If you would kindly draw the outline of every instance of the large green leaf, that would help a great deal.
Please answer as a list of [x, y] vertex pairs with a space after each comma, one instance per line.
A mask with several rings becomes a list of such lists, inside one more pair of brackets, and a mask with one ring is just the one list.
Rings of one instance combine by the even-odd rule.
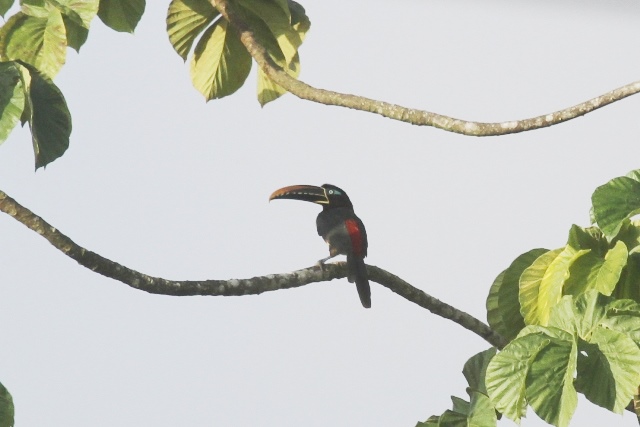
[[0, 143], [4, 142], [10, 133], [17, 124], [22, 114], [25, 104], [25, 90], [21, 78], [20, 72], [14, 62], [0, 62]]
[[62, 93], [52, 81], [38, 72], [32, 65], [21, 63], [25, 70], [21, 69], [22, 82], [27, 89], [27, 107], [28, 115], [26, 119], [30, 125], [35, 156], [36, 169], [47, 165], [62, 155], [69, 146], [69, 140], [72, 128], [71, 116]]
[[168, 9], [166, 21], [167, 31], [170, 42], [177, 53], [186, 61], [188, 55], [195, 40], [205, 27], [211, 23], [220, 14], [208, 0], [172, 0]]
[[12, 16], [0, 30], [0, 46], [2, 57], [8, 59], [21, 60], [34, 66], [50, 78], [54, 77], [65, 63], [67, 42], [66, 31], [62, 15], [58, 9], [51, 7], [38, 9], [47, 11], [47, 17], [43, 18], [31, 16], [20, 12]]
[[615, 300], [592, 290], [576, 298], [567, 297], [554, 309], [549, 324], [569, 332], [581, 340], [577, 384], [580, 390], [590, 401], [620, 414], [632, 397], [640, 382], [640, 350], [633, 338], [640, 338], [640, 306], [631, 300]]
[[571, 334], [553, 327], [527, 326], [519, 335], [491, 360], [487, 369], [486, 382], [489, 395], [497, 409], [516, 422], [526, 413], [526, 406], [528, 402], [537, 414], [546, 421], [557, 426], [566, 426], [575, 410], [577, 402], [576, 392], [572, 385], [577, 355], [577, 346]]
[[562, 253], [564, 248], [560, 248], [555, 250], [547, 252], [541, 255], [528, 267], [522, 273], [519, 284], [520, 288], [519, 299], [522, 315], [526, 324], [541, 324], [539, 303], [541, 283], [548, 269], [553, 261]]
[[640, 349], [628, 335], [601, 327], [597, 327], [592, 333], [590, 343], [581, 348], [584, 355], [581, 359], [576, 384], [584, 394], [591, 402], [617, 413], [622, 413], [629, 402], [633, 397], [640, 383]]
[[524, 320], [520, 312], [519, 291], [519, 286], [520, 278], [524, 270], [533, 264], [533, 262], [548, 250], [539, 248], [526, 252], [515, 259], [507, 269], [496, 278], [491, 288], [486, 302], [488, 322], [493, 329], [508, 340], [513, 339], [525, 325]]
[[628, 257], [628, 251], [626, 245], [621, 241], [617, 241], [614, 247], [607, 252], [604, 263], [598, 274], [595, 289], [605, 295], [611, 295], [620, 278], [623, 268], [626, 266]]
[[640, 305], [630, 300], [614, 300], [601, 294], [593, 289], [577, 297], [566, 296], [555, 306], [550, 315], [549, 326], [528, 326], [489, 363], [485, 379], [489, 395], [498, 410], [503, 410], [506, 416], [517, 421], [523, 415], [528, 402], [541, 418], [557, 426], [567, 426], [576, 405], [576, 392], [573, 385], [576, 371], [578, 376], [574, 383], [589, 400], [614, 412], [621, 412], [633, 396], [640, 383], [640, 350], [637, 344], [640, 339]]
[[228, 21], [220, 19], [205, 31], [202, 37], [197, 44], [191, 63], [191, 76], [194, 87], [204, 95], [207, 101], [216, 98], [220, 98], [232, 94], [240, 88], [246, 79], [251, 69], [251, 58], [239, 39], [237, 33], [229, 28]]
[[569, 270], [572, 264], [582, 256], [591, 251], [590, 249], [577, 250], [568, 245], [563, 250], [551, 263], [545, 273], [540, 283], [537, 309], [538, 315], [538, 323], [542, 325], [546, 325], [552, 308], [560, 301], [565, 283], [569, 276]]
[[570, 267], [569, 272], [569, 276], [565, 282], [565, 286], [562, 292], [566, 295], [578, 295], [596, 287], [598, 275], [604, 264], [605, 260], [595, 252], [588, 252], [574, 261]]
[[140, 19], [144, 12], [146, 4], [145, 0], [100, 0], [98, 15], [104, 24], [116, 31], [133, 33]]
[[485, 382], [489, 396], [496, 409], [507, 417], [517, 422], [526, 414], [527, 399], [525, 394], [527, 374], [537, 354], [551, 342], [551, 338], [541, 333], [519, 337], [512, 341], [499, 353], [491, 360], [487, 368]]
[[620, 279], [623, 270], [627, 263], [628, 255], [628, 251], [626, 245], [621, 241], [617, 241], [612, 249], [605, 253], [602, 257], [593, 252], [586, 253], [572, 263], [569, 269], [570, 274], [565, 283], [564, 294], [577, 295], [585, 292], [590, 289], [594, 289], [605, 295], [611, 295]]
[[606, 183], [595, 190], [592, 196], [592, 201], [594, 217], [597, 223], [609, 240], [613, 239], [617, 235], [625, 220], [636, 214], [640, 213], [640, 182], [635, 178], [639, 175], [633, 171], [628, 176], [615, 178]]
[[577, 393], [573, 385], [573, 377], [577, 364], [577, 346], [571, 335], [565, 333], [563, 339], [551, 339], [549, 344], [535, 355], [526, 378], [526, 397], [529, 403], [539, 417], [551, 424], [560, 427], [567, 427], [577, 405]]
[[0, 383], [0, 427], [14, 427], [14, 406], [12, 396], [4, 386]]

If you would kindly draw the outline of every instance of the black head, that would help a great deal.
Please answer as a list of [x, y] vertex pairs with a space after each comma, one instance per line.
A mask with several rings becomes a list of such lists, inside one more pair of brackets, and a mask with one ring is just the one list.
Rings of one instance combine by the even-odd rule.
[[323, 184], [321, 187], [325, 190], [325, 194], [328, 200], [328, 207], [348, 207], [352, 208], [353, 206], [347, 194], [340, 188], [330, 184]]

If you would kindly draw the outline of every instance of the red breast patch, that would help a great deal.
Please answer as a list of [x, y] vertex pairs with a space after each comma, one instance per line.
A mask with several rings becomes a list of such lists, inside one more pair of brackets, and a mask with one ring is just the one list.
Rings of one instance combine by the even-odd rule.
[[346, 219], [345, 224], [346, 228], [351, 240], [353, 251], [356, 256], [362, 257], [363, 253], [362, 240], [361, 230], [358, 223], [355, 219]]

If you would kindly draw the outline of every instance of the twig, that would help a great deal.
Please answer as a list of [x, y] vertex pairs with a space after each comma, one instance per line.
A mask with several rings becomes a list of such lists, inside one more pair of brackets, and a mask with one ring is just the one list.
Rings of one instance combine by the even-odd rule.
[[456, 133], [471, 136], [494, 136], [511, 134], [548, 127], [579, 117], [610, 104], [640, 92], [640, 81], [636, 81], [574, 106], [561, 110], [531, 118], [504, 122], [491, 123], [468, 121], [422, 110], [413, 109], [356, 95], [347, 94], [316, 88], [292, 77], [273, 61], [265, 49], [255, 37], [251, 28], [233, 9], [228, 0], [210, 0], [212, 4], [238, 31], [242, 42], [250, 54], [264, 72], [272, 81], [299, 98], [327, 105], [339, 106], [377, 114], [392, 119], [420, 126], [429, 126]]
[[[274, 274], [246, 279], [212, 280], [194, 281], [190, 280], [182, 281], [169, 280], [144, 274], [131, 269], [101, 256], [78, 245], [60, 231], [0, 190], [0, 210], [39, 234], [59, 250], [85, 267], [95, 272], [124, 283], [134, 288], [151, 293], [178, 296], [206, 295], [211, 296], [234, 296], [258, 294], [268, 291], [298, 287], [311, 283], [331, 280], [347, 277], [346, 263], [326, 264], [324, 268], [311, 267], [288, 273]], [[472, 316], [434, 298], [397, 277], [377, 267], [368, 266], [370, 279], [390, 289], [404, 298], [441, 316], [457, 323], [475, 333], [494, 346], [501, 348], [505, 345], [504, 339], [493, 331], [485, 324]]]

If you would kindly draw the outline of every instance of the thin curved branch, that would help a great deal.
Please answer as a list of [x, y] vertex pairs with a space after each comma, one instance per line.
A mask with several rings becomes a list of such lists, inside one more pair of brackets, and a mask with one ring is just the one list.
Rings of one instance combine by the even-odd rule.
[[[214, 280], [192, 281], [193, 280], [177, 281], [150, 276], [136, 271], [103, 257], [78, 245], [60, 231], [0, 190], [0, 210], [14, 218], [49, 241], [54, 247], [83, 266], [95, 272], [124, 283], [134, 288], [151, 293], [178, 296], [235, 296], [257, 294], [269, 291], [299, 287], [311, 283], [332, 280], [347, 277], [346, 263], [326, 264], [324, 268], [312, 267], [282, 274], [274, 274], [246, 279]], [[495, 347], [502, 348], [506, 343], [503, 338], [478, 319], [432, 297], [399, 278], [377, 267], [367, 266], [370, 279], [390, 289], [397, 294], [418, 305], [429, 310], [435, 314], [455, 322], [475, 333]]]
[[531, 118], [525, 119], [494, 123], [468, 121], [422, 110], [413, 109], [356, 95], [347, 94], [316, 88], [292, 77], [273, 61], [263, 46], [259, 43], [250, 27], [233, 9], [228, 0], [210, 0], [214, 7], [238, 30], [242, 42], [250, 54], [269, 78], [283, 88], [299, 98], [327, 105], [339, 106], [377, 114], [392, 119], [420, 126], [429, 126], [456, 133], [471, 136], [496, 136], [516, 133], [548, 127], [579, 117], [610, 104], [640, 92], [640, 81], [636, 81], [574, 106], [561, 110]]

